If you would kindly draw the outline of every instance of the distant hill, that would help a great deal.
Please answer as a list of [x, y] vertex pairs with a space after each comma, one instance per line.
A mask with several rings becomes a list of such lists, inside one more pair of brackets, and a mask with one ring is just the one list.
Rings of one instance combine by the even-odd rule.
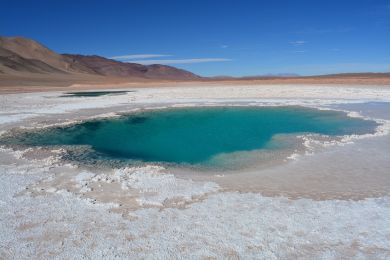
[[358, 73], [347, 73], [329, 74], [321, 75], [307, 76], [304, 78], [353, 78], [357, 77], [364, 78], [385, 78], [390, 77], [390, 72], [362, 72]]
[[91, 69], [94, 73], [105, 76], [122, 77], [131, 77], [151, 79], [159, 79], [182, 80], [190, 80], [199, 79], [200, 77], [190, 72], [170, 66], [162, 65], [154, 64], [156, 65], [144, 65], [133, 63], [121, 62], [114, 60], [95, 55], [91, 56], [80, 55], [64, 54], [63, 56], [67, 58], [76, 64], [80, 64]]
[[6, 74], [21, 73], [25, 72], [26, 73], [65, 73], [65, 72], [37, 59], [28, 59], [21, 56], [11, 51], [4, 48], [0, 47], [0, 72]]
[[63, 76], [68, 74], [70, 78], [75, 75], [100, 76], [124, 78], [131, 80], [132, 79], [191, 80], [199, 79], [199, 76], [187, 71], [170, 66], [162, 65], [144, 65], [117, 61], [94, 55], [92, 56], [65, 54], [58, 54], [39, 43], [33, 40], [21, 37], [0, 37], [0, 73], [5, 74], [27, 76], [30, 74], [56, 75], [60, 74]]

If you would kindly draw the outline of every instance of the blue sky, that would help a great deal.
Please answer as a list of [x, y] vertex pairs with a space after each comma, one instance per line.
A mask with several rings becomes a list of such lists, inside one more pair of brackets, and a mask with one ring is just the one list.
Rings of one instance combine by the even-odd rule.
[[381, 72], [390, 71], [390, 0], [335, 0], [245, 1], [192, 0], [172, 1], [127, 1], [113, 0], [109, 1], [33, 0], [1, 0], [0, 36], [23, 36], [35, 39], [54, 50], [61, 53], [95, 54], [124, 61], [133, 61], [146, 64], [153, 63], [163, 63], [190, 70], [203, 76], [226, 75], [239, 76], [284, 73], [297, 73], [303, 75], [370, 71]]

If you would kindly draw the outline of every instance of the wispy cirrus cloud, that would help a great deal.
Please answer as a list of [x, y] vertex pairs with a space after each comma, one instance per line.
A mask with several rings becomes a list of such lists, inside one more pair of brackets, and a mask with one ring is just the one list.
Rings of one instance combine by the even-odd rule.
[[128, 55], [124, 55], [109, 57], [111, 59], [122, 60], [126, 60], [143, 59], [155, 58], [164, 57], [168, 57], [173, 55], [161, 54], [130, 54]]
[[320, 34], [339, 33], [344, 33], [352, 31], [355, 28], [349, 27], [342, 27], [338, 28], [307, 28], [297, 31], [296, 31], [292, 33], [301, 34]]
[[297, 40], [295, 41], [291, 41], [290, 44], [292, 44], [294, 46], [301, 46], [305, 44], [306, 43], [308, 43], [306, 41], [302, 40]]
[[128, 62], [141, 64], [145, 65], [158, 64], [191, 64], [198, 63], [217, 62], [222, 62], [231, 61], [231, 59], [225, 58], [194, 58], [190, 59], [161, 59], [146, 60], [148, 59], [142, 60], [136, 60], [126, 61]]

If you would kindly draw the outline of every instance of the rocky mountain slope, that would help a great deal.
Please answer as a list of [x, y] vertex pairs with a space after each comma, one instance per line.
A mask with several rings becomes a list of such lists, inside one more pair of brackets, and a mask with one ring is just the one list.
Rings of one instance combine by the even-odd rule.
[[61, 74], [63, 78], [66, 74], [70, 77], [77, 75], [115, 77], [115, 78], [138, 79], [189, 80], [199, 79], [200, 77], [190, 72], [170, 66], [162, 65], [143, 65], [139, 64], [122, 62], [94, 55], [92, 56], [65, 54], [59, 54], [33, 40], [21, 37], [0, 37], [0, 74], [18, 75], [26, 77], [30, 74], [42, 74], [44, 75]]

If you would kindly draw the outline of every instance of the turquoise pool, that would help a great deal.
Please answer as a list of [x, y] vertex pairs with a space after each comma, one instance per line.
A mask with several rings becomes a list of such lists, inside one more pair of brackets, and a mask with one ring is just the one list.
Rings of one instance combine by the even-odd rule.
[[334, 136], [369, 133], [374, 131], [377, 122], [348, 117], [344, 112], [313, 109], [293, 106], [285, 107], [207, 107], [175, 108], [156, 110], [151, 110], [125, 115], [119, 118], [88, 121], [70, 126], [50, 128], [42, 131], [35, 131], [22, 133], [0, 140], [0, 143], [25, 145], [30, 146], [75, 146], [86, 145], [90, 146], [93, 152], [91, 156], [95, 153], [101, 158], [132, 161], [172, 163], [179, 164], [209, 164], [212, 159], [219, 155], [243, 151], [254, 151], [272, 149], [283, 149], [286, 145], [282, 139], [273, 139], [278, 135], [290, 134], [313, 133]]

